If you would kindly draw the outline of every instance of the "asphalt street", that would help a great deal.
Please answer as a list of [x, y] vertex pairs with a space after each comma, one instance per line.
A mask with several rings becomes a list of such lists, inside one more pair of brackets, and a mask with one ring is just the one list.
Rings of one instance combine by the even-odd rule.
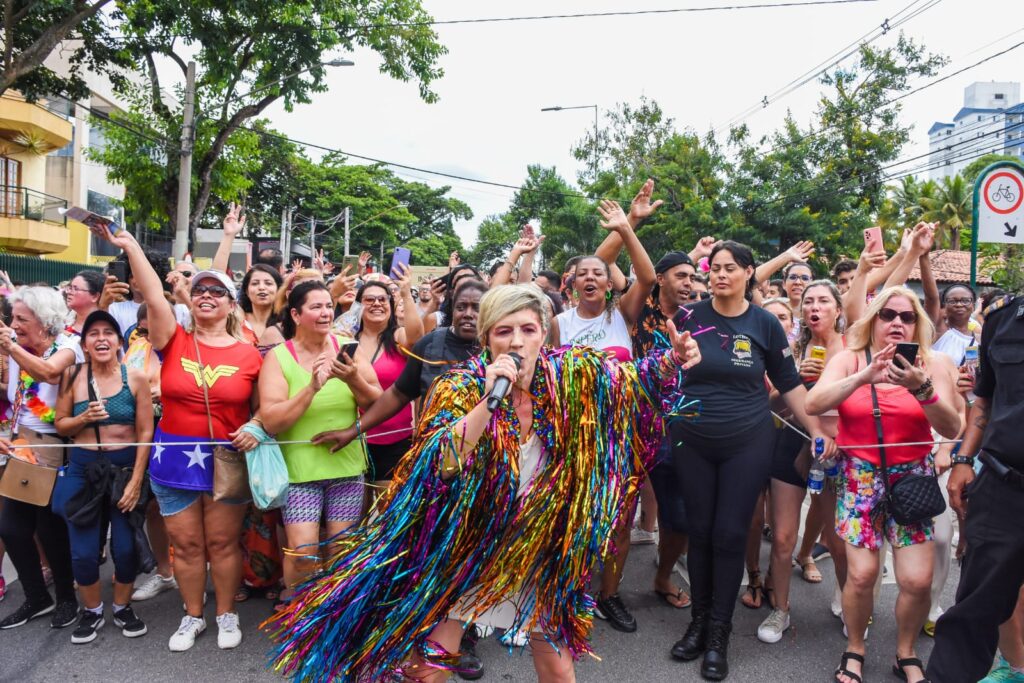
[[[71, 681], [143, 681], [147, 683], [202, 681], [228, 682], [281, 680], [265, 668], [268, 643], [256, 626], [271, 610], [268, 602], [257, 597], [238, 606], [245, 638], [238, 649], [223, 652], [217, 648], [212, 602], [207, 609], [208, 629], [188, 653], [170, 653], [166, 643], [181, 618], [181, 601], [176, 592], [167, 592], [152, 600], [136, 604], [136, 611], [149, 627], [149, 634], [139, 639], [125, 639], [109, 620], [94, 643], [74, 646], [70, 641], [70, 629], [51, 630], [45, 617], [17, 629], [0, 632], [0, 681], [67, 683]], [[781, 642], [770, 646], [757, 641], [756, 628], [769, 610], [749, 610], [737, 604], [730, 650], [731, 682], [788, 681], [829, 681], [845, 644], [840, 621], [831, 614], [829, 605], [835, 580], [830, 560], [819, 563], [826, 580], [816, 585], [805, 583], [794, 569], [792, 600], [793, 625]], [[594, 632], [594, 647], [601, 660], [587, 659], [577, 666], [579, 682], [699, 681], [699, 662], [675, 663], [667, 652], [688, 623], [689, 611], [671, 608], [652, 592], [655, 547], [633, 546], [620, 593], [638, 620], [639, 628], [635, 634], [621, 634], [598, 620]], [[868, 641], [867, 679], [890, 680], [895, 639], [894, 606], [896, 592], [891, 567], [882, 587]], [[480, 644], [479, 653], [488, 667], [483, 681], [535, 681], [529, 653], [509, 652], [492, 637]], [[22, 603], [20, 584], [15, 582], [0, 608], [1, 617]], [[942, 603], [951, 604], [959, 574], [955, 564]], [[930, 637], [920, 636], [917, 653], [926, 660], [932, 645]], [[762, 543], [762, 568], [767, 566], [768, 543]], [[103, 582], [109, 581], [110, 563], [103, 568]], [[8, 562], [5, 574], [11, 576]]]

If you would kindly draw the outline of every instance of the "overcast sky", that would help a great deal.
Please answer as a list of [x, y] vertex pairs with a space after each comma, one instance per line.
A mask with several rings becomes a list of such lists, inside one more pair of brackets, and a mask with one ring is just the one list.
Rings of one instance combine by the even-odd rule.
[[[433, 85], [441, 100], [431, 106], [420, 101], [415, 84], [397, 82], [379, 72], [379, 59], [367, 49], [348, 55], [357, 65], [330, 70], [330, 91], [288, 114], [280, 107], [267, 111], [276, 128], [293, 138], [413, 166], [514, 185], [522, 183], [528, 163], [552, 166], [573, 183], [578, 167], [569, 150], [593, 125], [592, 110], [541, 113], [541, 107], [598, 104], [603, 112], [619, 102], [635, 103], [642, 94], [657, 101], [678, 126], [702, 133], [725, 125], [730, 119], [869, 32], [910, 4], [913, 0], [880, 0], [873, 2], [824, 6], [439, 26], [437, 34], [449, 52], [441, 61], [446, 75]], [[1024, 40], [1024, 3], [1017, 0], [943, 0], [901, 27], [908, 35], [952, 59], [942, 76]], [[1020, 81], [1024, 76], [1023, 47], [905, 99], [902, 120], [913, 125], [912, 142], [901, 152], [901, 159], [927, 152], [927, 129], [936, 120], [949, 121], [962, 104], [964, 87], [975, 81]], [[463, 0], [423, 0], [437, 20], [546, 14], [679, 8], [731, 4], [731, 0], [491, 0], [485, 3]], [[397, 170], [402, 177], [453, 186], [451, 194], [470, 204], [476, 217], [457, 228], [467, 247], [475, 240], [478, 221], [507, 207], [513, 191]], [[815, 80], [746, 119], [756, 135], [777, 128], [788, 109], [805, 124], [813, 115], [822, 88]], [[897, 32], [892, 32], [872, 44], [894, 45]], [[916, 10], [932, 0], [919, 0]]]

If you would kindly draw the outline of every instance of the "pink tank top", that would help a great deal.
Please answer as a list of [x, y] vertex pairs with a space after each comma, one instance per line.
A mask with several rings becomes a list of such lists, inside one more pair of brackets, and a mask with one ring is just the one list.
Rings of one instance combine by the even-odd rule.
[[[411, 437], [412, 430], [412, 403], [405, 406], [394, 416], [377, 426], [367, 431], [367, 444], [389, 445]], [[406, 364], [405, 356], [399, 352], [393, 354], [383, 350], [372, 365], [382, 388], [385, 392], [395, 382], [402, 372]]]

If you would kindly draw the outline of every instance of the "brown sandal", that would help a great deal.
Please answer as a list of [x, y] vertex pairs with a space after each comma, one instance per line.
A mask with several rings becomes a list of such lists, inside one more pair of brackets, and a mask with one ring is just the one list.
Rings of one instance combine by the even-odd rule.
[[764, 605], [765, 591], [760, 576], [760, 572], [756, 570], [748, 572], [749, 578], [747, 587], [747, 591], [741, 598], [741, 604], [749, 609], [759, 609]]
[[815, 584], [822, 583], [823, 577], [818, 569], [813, 558], [809, 557], [804, 559], [798, 558], [794, 558], [801, 569], [802, 579], [809, 583]]

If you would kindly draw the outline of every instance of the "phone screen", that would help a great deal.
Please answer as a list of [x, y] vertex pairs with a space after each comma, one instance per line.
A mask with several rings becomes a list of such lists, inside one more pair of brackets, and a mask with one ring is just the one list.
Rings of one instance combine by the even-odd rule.
[[350, 342], [342, 345], [337, 357], [339, 361], [345, 362], [344, 355], [348, 355], [349, 359], [353, 359], [359, 346], [359, 342]]
[[896, 354], [903, 357], [911, 366], [915, 365], [918, 352], [918, 343], [898, 343], [896, 346]]

